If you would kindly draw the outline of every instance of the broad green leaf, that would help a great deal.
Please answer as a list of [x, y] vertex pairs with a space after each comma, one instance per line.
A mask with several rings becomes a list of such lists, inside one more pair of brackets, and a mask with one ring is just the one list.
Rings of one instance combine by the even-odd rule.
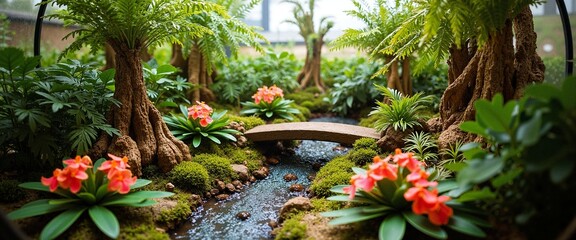
[[44, 185], [40, 182], [25, 182], [27, 183], [22, 183], [17, 186], [27, 189], [34, 190], [49, 192], [51, 192], [50, 191], [49, 187]]
[[487, 101], [483, 99], [476, 101], [474, 105], [476, 112], [476, 120], [487, 128], [491, 129], [497, 132], [505, 132], [508, 130], [510, 122], [506, 120], [509, 118], [504, 111], [503, 106], [502, 94], [496, 94], [491, 102]]
[[438, 226], [432, 224], [426, 217], [419, 215], [414, 214], [412, 211], [406, 211], [402, 213], [407, 222], [409, 223], [415, 228], [425, 234], [432, 237], [439, 239], [447, 239], [447, 234], [443, 229]]
[[107, 183], [100, 186], [99, 187], [96, 192], [96, 196], [95, 196], [97, 201], [99, 201], [105, 197], [106, 195], [111, 194], [115, 194], [110, 192], [109, 192], [107, 188], [108, 188], [108, 183]]
[[518, 127], [516, 137], [522, 144], [526, 146], [530, 146], [536, 143], [539, 139], [542, 120], [541, 115], [541, 111], [537, 111], [536, 113], [529, 121], [525, 122]]
[[338, 210], [331, 211], [325, 212], [320, 213], [321, 216], [326, 217], [339, 217], [352, 214], [358, 214], [363, 212], [363, 208], [365, 207], [353, 207], [355, 208], [350, 208]]
[[360, 175], [365, 175], [367, 171], [364, 169], [356, 167], [352, 167], [353, 172]]
[[391, 214], [386, 217], [381, 223], [379, 229], [379, 240], [401, 240], [404, 235], [406, 226], [406, 222], [403, 216], [399, 214]]
[[365, 213], [361, 213], [351, 214], [344, 216], [332, 220], [327, 224], [331, 225], [335, 225], [346, 224], [350, 223], [359, 222], [375, 218], [382, 216], [386, 214], [385, 212], [381, 212], [379, 213], [369, 214]]
[[18, 209], [7, 214], [8, 218], [12, 220], [20, 219], [35, 216], [41, 215], [54, 212], [65, 210], [70, 208], [74, 204], [50, 204], [48, 199], [42, 199], [27, 204], [19, 209]]
[[506, 184], [510, 183], [518, 176], [523, 172], [523, 169], [519, 168], [514, 168], [507, 172], [506, 172], [491, 180], [492, 185], [497, 188], [498, 188]]
[[349, 185], [338, 185], [334, 186], [329, 190], [335, 193], [344, 194], [346, 194], [343, 189], [345, 187], [351, 186]]
[[81, 199], [75, 198], [72, 199], [68, 198], [65, 198], [61, 199], [49, 199], [49, 204], [55, 205], [59, 204], [63, 204], [78, 203], [82, 200]]
[[77, 207], [63, 212], [50, 221], [43, 229], [40, 235], [40, 239], [43, 240], [54, 239], [56, 238], [70, 227], [82, 214], [86, 209], [86, 207]]
[[479, 227], [465, 219], [454, 215], [455, 216], [452, 216], [449, 222], [448, 227], [454, 230], [465, 234], [468, 235], [480, 238], [484, 238], [487, 236], [486, 235], [483, 230], [479, 228]]
[[93, 194], [86, 192], [81, 192], [83, 193], [78, 193], [77, 196], [84, 201], [91, 204], [96, 202], [96, 198]]
[[461, 130], [470, 133], [477, 134], [481, 136], [486, 136], [486, 129], [479, 125], [478, 122], [472, 121], [468, 121], [464, 122], [459, 126]]
[[467, 164], [462, 162], [456, 162], [452, 163], [448, 163], [444, 165], [444, 169], [445, 168], [452, 171], [457, 172], [461, 171], [463, 169], [467, 166]]
[[202, 135], [196, 135], [195, 137], [194, 135], [193, 142], [193, 147], [196, 148], [200, 146], [202, 137], [200, 136]]
[[100, 203], [100, 206], [125, 206], [131, 204], [136, 204], [145, 201], [145, 198], [133, 197], [127, 197], [121, 196], [123, 197], [116, 197], [105, 199]]
[[135, 183], [129, 187], [131, 187], [131, 189], [135, 189], [146, 186], [147, 185], [151, 183], [152, 183], [152, 181], [145, 179], [137, 179]]
[[486, 187], [485, 187], [481, 190], [476, 190], [467, 192], [461, 195], [458, 199], [459, 202], [464, 202], [480, 200], [494, 199], [496, 196], [496, 194]]
[[123, 195], [123, 197], [140, 198], [160, 198], [169, 197], [174, 195], [175, 194], [171, 192], [159, 191], [139, 191], [135, 192], [132, 192], [125, 195]]
[[564, 158], [566, 159], [562, 159], [555, 164], [554, 164], [550, 170], [550, 174], [551, 180], [554, 183], [559, 183], [566, 179], [566, 178], [570, 176], [573, 171], [575, 165], [574, 163], [574, 159], [568, 158]]
[[118, 237], [120, 229], [118, 221], [113, 212], [102, 206], [94, 205], [88, 209], [89, 214], [91, 218], [98, 228], [107, 236], [114, 239]]
[[480, 159], [476, 159], [470, 160], [468, 166], [460, 171], [457, 176], [457, 180], [460, 184], [464, 185], [468, 183], [478, 183], [483, 182], [491, 178], [500, 173], [504, 166], [504, 161], [499, 157], [492, 157], [494, 158]]
[[442, 180], [444, 181], [439, 181], [438, 184], [437, 188], [439, 193], [442, 193], [450, 191], [459, 187], [458, 183], [456, 181], [452, 180]]

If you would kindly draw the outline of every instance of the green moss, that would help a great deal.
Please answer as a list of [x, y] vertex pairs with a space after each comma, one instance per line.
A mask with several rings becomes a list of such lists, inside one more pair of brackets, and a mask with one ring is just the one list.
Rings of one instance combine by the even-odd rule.
[[342, 156], [333, 159], [323, 167], [319, 170], [311, 186], [311, 190], [319, 197], [326, 197], [334, 195], [330, 190], [334, 185], [348, 184], [353, 173], [351, 168], [355, 166], [355, 165], [351, 160], [344, 156]]
[[15, 202], [23, 199], [27, 196], [26, 191], [18, 186], [19, 182], [15, 180], [0, 180], [0, 202], [7, 202], [5, 203]]
[[311, 111], [306, 107], [304, 107], [300, 105], [292, 104], [292, 106], [300, 111], [300, 114], [297, 115], [301, 121], [306, 121], [310, 118], [311, 114]]
[[192, 213], [189, 203], [188, 199], [190, 199], [191, 194], [181, 193], [176, 194], [172, 198], [176, 198], [177, 202], [176, 206], [172, 208], [168, 209], [162, 210], [159, 217], [158, 217], [157, 221], [169, 224], [178, 223], [187, 219]]
[[174, 185], [179, 188], [187, 190], [192, 192], [201, 194], [207, 191], [210, 187], [210, 177], [208, 172], [206, 168], [201, 164], [197, 162], [185, 161], [177, 165], [169, 174], [171, 180]]
[[296, 104], [300, 105], [302, 103], [306, 101], [313, 101], [315, 97], [315, 94], [311, 92], [303, 91], [299, 91], [301, 92], [290, 93], [285, 95], [285, 98], [288, 99], [293, 100]]
[[147, 166], [142, 168], [142, 178], [148, 179], [155, 178], [156, 178], [162, 175], [162, 173], [160, 169], [157, 165], [149, 165]]
[[226, 155], [230, 159], [231, 163], [236, 164], [244, 164], [245, 162], [250, 172], [260, 169], [262, 166], [264, 157], [261, 152], [254, 150], [231, 147], [225, 149]]
[[371, 149], [375, 151], [379, 151], [381, 149], [376, 145], [377, 140], [372, 138], [360, 138], [353, 143], [353, 148], [356, 149], [364, 148], [367, 149]]
[[150, 224], [142, 224], [144, 225], [131, 226], [122, 228], [118, 239], [142, 240], [169, 240], [170, 238], [168, 234], [162, 232], [157, 230], [155, 226]]
[[216, 154], [222, 156], [226, 155], [222, 149], [225, 146], [231, 145], [227, 143], [222, 144], [218, 144], [211, 141], [206, 141], [197, 148], [192, 147], [192, 145], [190, 145], [191, 147], [190, 151], [192, 155], [203, 153], [207, 153]]
[[245, 130], [249, 130], [257, 126], [266, 124], [265, 121], [260, 118], [252, 116], [243, 116], [229, 115], [229, 119], [230, 121], [234, 121], [240, 123], [244, 123], [244, 126]]
[[304, 223], [301, 222], [303, 215], [304, 214], [298, 214], [288, 219], [283, 223], [282, 227], [275, 237], [275, 240], [292, 240], [303, 239], [306, 237], [306, 233], [307, 227]]
[[372, 128], [375, 126], [375, 122], [378, 120], [378, 116], [374, 115], [372, 115], [365, 118], [361, 118], [358, 125], [360, 126]]
[[224, 181], [230, 181], [233, 177], [234, 173], [230, 165], [231, 165], [230, 160], [227, 158], [219, 156], [215, 154], [207, 154], [203, 153], [203, 154], [194, 155], [192, 160], [199, 163], [205, 167], [209, 174], [210, 178], [210, 182], [217, 179]]
[[356, 166], [360, 166], [361, 167], [367, 164], [368, 163], [372, 162], [374, 156], [378, 155], [378, 154], [375, 150], [366, 148], [359, 148], [357, 149], [352, 149], [347, 155], [347, 156]]
[[313, 211], [316, 212], [323, 212], [337, 210], [342, 208], [342, 202], [332, 201], [328, 200], [324, 198], [314, 198], [310, 200], [313, 207]]

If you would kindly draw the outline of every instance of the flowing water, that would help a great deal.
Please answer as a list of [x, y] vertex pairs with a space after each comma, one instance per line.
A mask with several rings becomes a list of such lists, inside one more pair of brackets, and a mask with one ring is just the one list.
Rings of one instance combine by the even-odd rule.
[[[302, 184], [306, 189], [311, 185], [308, 176], [315, 173], [312, 167], [314, 163], [323, 164], [336, 156], [344, 154], [347, 149], [342, 150], [334, 149], [340, 144], [329, 142], [304, 140], [295, 151], [294, 156], [282, 158], [277, 165], [270, 166], [270, 175], [264, 179], [247, 186], [239, 193], [232, 194], [229, 199], [223, 201], [209, 200], [191, 216], [187, 222], [171, 233], [171, 239], [200, 239], [204, 240], [211, 239], [217, 240], [224, 239], [228, 240], [241, 239], [247, 240], [258, 239], [271, 239], [271, 227], [267, 224], [272, 220], [277, 220], [279, 211], [283, 204], [291, 198], [304, 195], [306, 193], [292, 193], [288, 190], [290, 185], [297, 183]], [[335, 122], [353, 124], [357, 124], [352, 120], [337, 118], [320, 118], [312, 121]], [[237, 218], [236, 214], [245, 210], [252, 215], [244, 221]], [[289, 173], [294, 174], [299, 178], [295, 181], [287, 182], [282, 177]]]

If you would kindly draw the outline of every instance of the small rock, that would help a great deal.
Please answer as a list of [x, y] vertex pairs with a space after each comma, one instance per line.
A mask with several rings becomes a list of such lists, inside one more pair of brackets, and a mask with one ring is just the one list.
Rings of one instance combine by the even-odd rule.
[[167, 232], [166, 231], [165, 229], [161, 228], [156, 228], [156, 231], [163, 233]]
[[248, 212], [246, 211], [242, 211], [238, 213], [237, 212], [236, 217], [241, 220], [245, 220], [249, 218], [252, 215]]
[[316, 179], [316, 174], [311, 174], [307, 176], [307, 179], [310, 181], [314, 181], [315, 177]]
[[170, 183], [167, 183], [165, 186], [165, 190], [169, 192], [174, 192], [174, 188], [175, 188], [174, 184]]
[[235, 192], [236, 190], [236, 189], [233, 184], [229, 183], [227, 184], [226, 185], [226, 190], [230, 192]]
[[200, 196], [196, 194], [192, 194], [190, 197], [190, 201], [194, 203], [196, 202], [200, 202], [201, 200], [201, 196]]
[[266, 172], [264, 169], [264, 168], [257, 170], [252, 173], [253, 176], [257, 179], [262, 179], [266, 178], [268, 174]]
[[304, 186], [300, 184], [292, 184], [289, 188], [290, 192], [302, 192], [304, 190]]
[[249, 181], [253, 183], [254, 181], [255, 183], [256, 179], [254, 176], [250, 176]]
[[266, 163], [270, 164], [271, 165], [275, 165], [279, 163], [279, 159], [276, 157], [270, 156], [272, 157], [267, 157], [266, 159]]
[[243, 186], [242, 182], [238, 180], [234, 180], [233, 182], [232, 180], [232, 186], [233, 184], [235, 188], [238, 189], [242, 189], [243, 187]]
[[312, 164], [312, 169], [315, 171], [319, 171], [323, 165], [320, 163], [316, 162]]
[[291, 173], [284, 175], [283, 179], [288, 182], [291, 181], [297, 180], [298, 178], [297, 176]]
[[334, 151], [342, 151], [346, 149], [347, 148], [341, 145], [339, 145], [333, 148]]
[[304, 197], [296, 197], [289, 200], [284, 204], [280, 210], [279, 217], [279, 223], [281, 223], [287, 218], [289, 214], [296, 213], [300, 211], [304, 211], [309, 210], [313, 207], [312, 206], [309, 198]]
[[205, 195], [205, 198], [211, 198], [211, 196], [212, 196], [210, 192], [207, 192], [203, 195]]
[[224, 191], [226, 187], [225, 185], [226, 185], [223, 181], [217, 180], [216, 181], [216, 188], [220, 191]]
[[227, 199], [229, 196], [228, 194], [220, 194], [214, 197], [219, 201], [222, 201]]
[[211, 195], [217, 195], [220, 191], [217, 189], [215, 188], [210, 190]]
[[231, 164], [231, 166], [232, 170], [236, 173], [241, 181], [247, 181], [249, 178], [249, 172], [248, 168], [244, 165], [240, 164]]
[[273, 229], [278, 227], [278, 222], [274, 220], [270, 220], [268, 223], [269, 226]]

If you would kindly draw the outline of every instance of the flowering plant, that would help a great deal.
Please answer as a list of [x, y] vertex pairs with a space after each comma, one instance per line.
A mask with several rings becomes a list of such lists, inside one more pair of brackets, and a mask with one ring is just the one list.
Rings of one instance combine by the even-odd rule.
[[9, 213], [8, 217], [13, 220], [62, 211], [45, 226], [40, 235], [40, 239], [54, 239], [67, 230], [86, 210], [97, 227], [108, 237], [115, 238], [119, 236], [119, 223], [114, 213], [107, 208], [113, 206], [123, 206], [140, 207], [152, 205], [156, 203], [152, 198], [161, 198], [173, 195], [173, 193], [160, 191], [130, 191], [148, 185], [151, 181], [143, 179], [137, 179], [129, 169], [127, 157], [122, 158], [109, 154], [110, 160], [100, 159], [93, 166], [91, 159], [87, 156], [82, 157], [77, 156], [73, 159], [64, 160], [64, 169], [54, 169], [52, 176], [48, 178], [42, 177], [40, 182], [30, 182], [19, 184], [21, 188], [50, 192], [62, 197], [55, 199], [41, 199], [26, 204], [19, 209]]
[[290, 100], [283, 99], [283, 90], [274, 85], [270, 87], [265, 86], [261, 88], [258, 88], [258, 90], [252, 97], [254, 100], [254, 102], [246, 102], [242, 103], [244, 109], [240, 113], [243, 115], [254, 115], [259, 116], [263, 115], [264, 117], [269, 119], [276, 115], [280, 117], [285, 119], [292, 120], [293, 118], [289, 114], [298, 114], [301, 112], [299, 110], [292, 107], [289, 105], [294, 101]]
[[356, 175], [352, 176], [349, 185], [343, 185], [335, 186], [331, 191], [342, 194], [348, 194], [329, 197], [328, 200], [357, 202], [368, 205], [321, 213], [326, 217], [338, 217], [330, 221], [330, 224], [343, 224], [384, 217], [379, 229], [379, 238], [388, 240], [403, 239], [407, 222], [416, 229], [429, 236], [440, 239], [447, 239], [447, 233], [441, 226], [446, 226], [456, 231], [476, 237], [485, 237], [485, 233], [479, 226], [490, 226], [484, 221], [470, 213], [479, 213], [469, 206], [464, 205], [453, 200], [446, 193], [451, 190], [456, 190], [458, 186], [454, 181], [444, 181], [440, 182], [434, 181], [434, 172], [425, 170], [424, 163], [414, 158], [412, 153], [402, 153], [398, 148], [393, 156], [391, 155], [382, 160], [379, 156], [374, 156], [374, 163], [370, 165], [368, 170], [353, 168]]
[[216, 112], [208, 105], [203, 102], [196, 102], [198, 103], [187, 108], [184, 106], [180, 105], [180, 110], [182, 114], [175, 114], [173, 113], [169, 116], [163, 116], [164, 120], [171, 130], [172, 134], [177, 138], [184, 141], [191, 140], [194, 147], [200, 146], [202, 139], [207, 138], [218, 144], [222, 143], [219, 139], [223, 138], [232, 141], [237, 141], [235, 135], [242, 133], [234, 129], [226, 128], [229, 119], [225, 115], [227, 111]]

